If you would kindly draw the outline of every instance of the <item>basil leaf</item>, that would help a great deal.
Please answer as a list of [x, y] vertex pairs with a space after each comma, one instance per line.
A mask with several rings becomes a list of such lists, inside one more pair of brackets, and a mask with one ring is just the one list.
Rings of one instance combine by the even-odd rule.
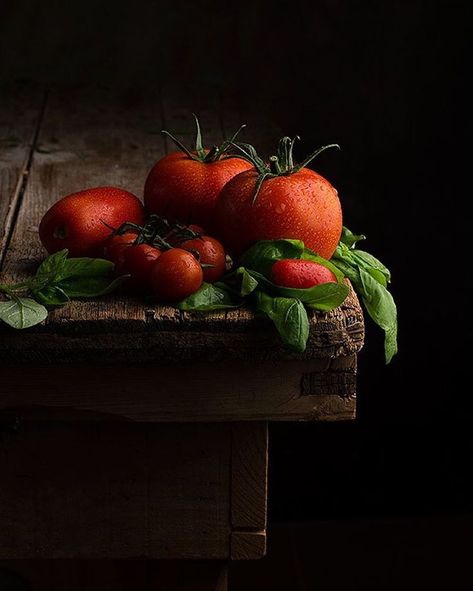
[[177, 304], [178, 308], [185, 311], [210, 311], [222, 309], [228, 309], [238, 307], [238, 304], [234, 303], [229, 293], [222, 283], [216, 284], [203, 283], [203, 284], [199, 290]]
[[42, 305], [32, 299], [22, 297], [0, 302], [0, 319], [15, 329], [25, 329], [40, 323], [47, 317], [48, 313], [47, 309]]
[[63, 271], [68, 255], [68, 250], [65, 249], [47, 257], [38, 268], [32, 283], [37, 284], [46, 285], [55, 281], [62, 276]]
[[121, 285], [128, 279], [129, 275], [125, 275], [114, 279], [106, 276], [80, 276], [70, 277], [59, 282], [57, 287], [61, 290], [70, 298], [90, 298], [105, 295], [113, 291]]
[[341, 235], [340, 242], [344, 244], [350, 248], [354, 247], [358, 241], [366, 239], [366, 236], [362, 235], [357, 235], [350, 231], [347, 227], [343, 226]]
[[259, 241], [247, 250], [240, 258], [238, 262], [239, 266], [254, 270], [267, 275], [270, 271], [273, 264], [278, 260], [287, 258], [296, 259], [300, 258], [304, 251], [304, 242], [297, 240], [281, 239], [277, 240]]
[[61, 279], [64, 279], [74, 277], [84, 277], [88, 278], [93, 277], [110, 276], [114, 269], [114, 264], [110, 261], [98, 258], [78, 257], [76, 258], [71, 258], [66, 260], [61, 274]]
[[256, 307], [270, 318], [278, 331], [285, 346], [297, 352], [304, 352], [309, 334], [309, 323], [306, 309], [300, 300], [294, 298], [276, 297], [272, 297], [263, 292], [256, 293]]
[[369, 272], [375, 278], [381, 274], [384, 278], [381, 282], [385, 285], [391, 281], [391, 273], [383, 263], [369, 253], [355, 248], [352, 252], [353, 257]]
[[248, 273], [258, 281], [259, 285], [263, 287], [270, 295], [288, 298], [295, 298], [312, 308], [323, 311], [328, 311], [337, 307], [343, 303], [349, 292], [349, 287], [342, 283], [325, 283], [309, 288], [303, 289], [278, 286], [274, 284], [261, 274], [255, 271], [248, 270]]
[[46, 286], [40, 289], [32, 290], [32, 293], [37, 300], [44, 305], [49, 306], [61, 306], [69, 303], [70, 299], [66, 293], [60, 288], [56, 286]]
[[385, 353], [386, 363], [390, 362], [392, 358], [397, 352], [397, 309], [393, 298], [389, 291], [381, 284], [374, 279], [366, 270], [360, 268], [359, 272], [362, 287], [361, 296], [364, 304], [370, 316], [385, 332]]
[[255, 290], [258, 286], [258, 281], [243, 267], [239, 267], [236, 271], [236, 275], [241, 275], [242, 279], [240, 293], [243, 297], [247, 296]]

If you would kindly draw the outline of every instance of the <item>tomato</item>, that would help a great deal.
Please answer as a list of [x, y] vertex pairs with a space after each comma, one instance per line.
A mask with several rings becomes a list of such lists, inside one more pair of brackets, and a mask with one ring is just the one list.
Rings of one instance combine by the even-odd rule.
[[[217, 199], [224, 185], [233, 177], [243, 171], [252, 168], [252, 164], [239, 158], [227, 156], [229, 149], [233, 149], [230, 142], [226, 141], [210, 150], [204, 149], [198, 118], [194, 115], [196, 123], [195, 151], [190, 151], [168, 132], [163, 131], [180, 149], [168, 155], [158, 161], [149, 172], [144, 189], [144, 201], [148, 212], [161, 215], [172, 221], [179, 221], [183, 223], [195, 223], [210, 228]], [[235, 140], [238, 131], [230, 140]]]
[[149, 278], [151, 287], [154, 294], [159, 300], [166, 302], [177, 302], [187, 297], [197, 291], [203, 283], [203, 272], [199, 263], [193, 255], [189, 252], [180, 248], [173, 248], [162, 253], [151, 269]]
[[221, 243], [216, 239], [206, 235], [202, 235], [201, 237], [184, 241], [179, 246], [184, 249], [197, 252], [199, 256], [198, 258], [200, 263], [206, 265], [213, 265], [210, 267], [203, 267], [203, 273], [204, 281], [209, 282], [215, 282], [224, 274], [226, 262], [226, 253]]
[[[334, 145], [326, 146], [315, 152], [300, 165], [293, 165], [292, 152], [294, 141], [284, 137], [280, 142], [277, 156], [272, 157], [270, 166], [253, 158], [256, 170], [249, 170], [241, 173], [228, 182], [221, 192], [215, 211], [215, 231], [217, 236], [234, 255], [239, 255], [256, 241], [285, 238], [303, 240], [305, 245], [327, 259], [331, 257], [340, 239], [342, 228], [342, 212], [337, 190], [321, 175], [304, 166], [325, 149]], [[257, 181], [263, 179], [260, 189], [256, 193]]]
[[279, 286], [293, 288], [309, 288], [324, 283], [337, 283], [336, 277], [332, 271], [319, 263], [310, 260], [292, 259], [283, 259], [275, 262], [271, 269], [271, 278], [272, 282]]
[[184, 152], [173, 152], [157, 162], [151, 170], [146, 181], [144, 191], [144, 201], [148, 212], [162, 215], [171, 220], [187, 223], [193, 222], [209, 227], [212, 221], [215, 204], [220, 193], [225, 184], [236, 175], [253, 167], [250, 163], [238, 158], [228, 158], [207, 163], [193, 160]]
[[116, 269], [118, 275], [130, 274], [131, 276], [125, 285], [134, 291], [145, 292], [150, 290], [150, 278], [151, 270], [158, 259], [161, 255], [161, 251], [153, 246], [146, 244], [140, 244], [127, 247], [122, 249]]
[[41, 241], [48, 252], [53, 253], [59, 250], [67, 248], [70, 255], [75, 257], [86, 256], [101, 256], [103, 243], [110, 234], [110, 227], [117, 228], [126, 221], [141, 225], [144, 221], [144, 208], [138, 198], [131, 193], [122, 189], [113, 187], [99, 187], [82, 191], [66, 196], [54, 204], [46, 213], [40, 223], [39, 232]]
[[105, 240], [103, 248], [103, 257], [115, 263], [115, 264], [119, 263], [122, 252], [133, 245], [137, 237], [137, 233], [130, 232], [126, 232], [123, 234], [112, 234]]

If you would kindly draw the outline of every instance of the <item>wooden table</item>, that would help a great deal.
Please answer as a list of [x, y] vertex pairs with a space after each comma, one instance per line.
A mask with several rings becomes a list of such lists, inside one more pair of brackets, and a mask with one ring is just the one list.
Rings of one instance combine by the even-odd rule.
[[[21, 332], [0, 326], [0, 408], [2, 452], [0, 458], [0, 558], [35, 582], [35, 589], [77, 589], [96, 589], [80, 582], [81, 577], [52, 575], [56, 561], [49, 561], [47, 570], [35, 559], [145, 559], [153, 562], [150, 589], [227, 589], [226, 561], [261, 558], [266, 550], [266, 528], [268, 421], [309, 420], [326, 421], [349, 420], [355, 417], [356, 356], [363, 343], [363, 317], [356, 297], [352, 292], [343, 307], [328, 314], [312, 313], [309, 344], [304, 355], [289, 354], [281, 348], [273, 326], [245, 310], [198, 315], [121, 295], [91, 302], [76, 302], [51, 314], [44, 325]], [[192, 89], [133, 90], [100, 88], [42, 89], [23, 84], [0, 89], [0, 257], [2, 282], [16, 281], [30, 274], [44, 255], [37, 237], [37, 226], [45, 210], [61, 196], [88, 186], [119, 185], [141, 195], [146, 172], [170, 147], [158, 132], [164, 126], [191, 141], [191, 109], [199, 113], [209, 143], [217, 141], [246, 121], [261, 149], [270, 148], [279, 134], [266, 116], [259, 120], [256, 112], [219, 93]], [[119, 563], [115, 563], [113, 589], [135, 589], [141, 572], [128, 584]]]

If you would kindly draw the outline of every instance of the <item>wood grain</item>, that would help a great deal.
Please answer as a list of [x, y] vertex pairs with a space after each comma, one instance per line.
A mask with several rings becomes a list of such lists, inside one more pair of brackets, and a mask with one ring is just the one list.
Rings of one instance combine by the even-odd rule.
[[232, 454], [231, 459], [232, 465], [231, 488], [231, 521], [233, 530], [248, 529], [265, 532], [267, 516], [267, 478], [268, 456], [268, 428], [267, 423], [244, 423], [240, 422], [232, 425]]
[[266, 532], [249, 532], [239, 531], [231, 533], [231, 556], [232, 560], [250, 560], [259, 559], [265, 556], [266, 552]]
[[353, 419], [355, 411], [355, 385], [356, 357], [351, 356], [332, 359], [273, 361], [260, 362], [235, 360], [209, 364], [192, 362], [175, 364], [137, 366], [129, 365], [119, 371], [115, 366], [95, 365], [63, 365], [52, 368], [46, 365], [29, 365], [27, 371], [22, 365], [2, 367], [0, 384], [0, 411], [26, 418], [44, 418], [50, 416], [74, 420], [90, 420], [121, 419], [143, 422], [170, 422], [298, 420], [334, 421]]
[[7, 85], [0, 85], [0, 268], [15, 220], [28, 174], [32, 161], [36, 137], [39, 129], [44, 101], [44, 92], [36, 84], [12, 83]]
[[18, 432], [4, 435], [0, 460], [0, 555], [0, 559], [63, 558], [108, 558], [223, 559], [229, 557], [229, 472], [231, 447], [230, 430], [223, 425], [147, 425], [88, 423], [49, 423], [24, 423]]

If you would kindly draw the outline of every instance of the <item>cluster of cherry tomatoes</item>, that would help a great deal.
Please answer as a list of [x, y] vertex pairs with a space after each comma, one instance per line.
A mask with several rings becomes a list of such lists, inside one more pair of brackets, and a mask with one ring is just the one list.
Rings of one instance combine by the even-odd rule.
[[[105, 242], [103, 249], [103, 257], [113, 262], [118, 275], [127, 275], [126, 288], [131, 292], [152, 294], [162, 302], [177, 302], [196, 292], [204, 281], [211, 283], [221, 278], [226, 268], [226, 254], [223, 246], [219, 241], [205, 233], [204, 229], [196, 225], [183, 226], [179, 224], [173, 225], [168, 224], [168, 232], [163, 236], [154, 234], [150, 240], [152, 244], [145, 242], [146, 227], [139, 229], [128, 228], [129, 224], [124, 224], [122, 231], [113, 232]], [[162, 223], [167, 220], [158, 219]]]

